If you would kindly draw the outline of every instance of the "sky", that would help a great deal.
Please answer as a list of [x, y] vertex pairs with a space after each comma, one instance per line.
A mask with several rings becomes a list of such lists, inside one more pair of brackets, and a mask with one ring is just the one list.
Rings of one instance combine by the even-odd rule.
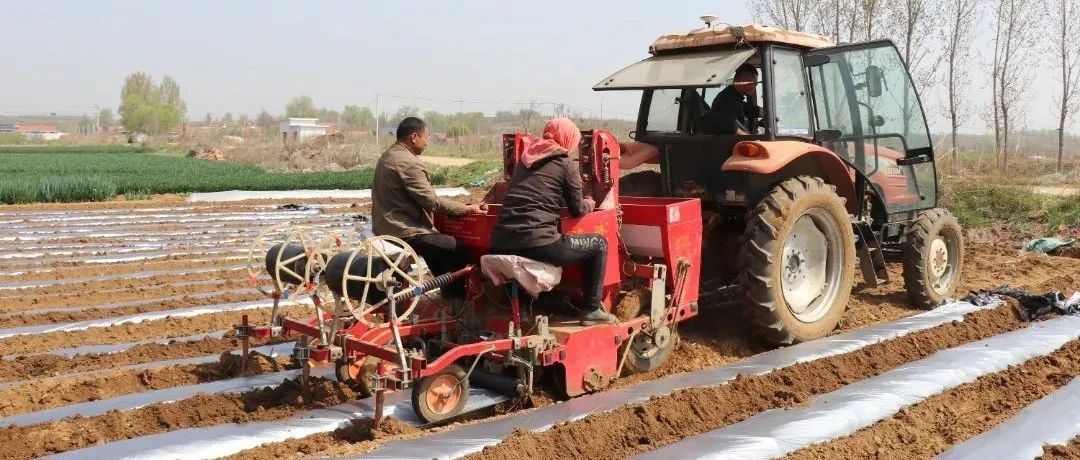
[[[712, 13], [733, 24], [752, 21], [744, 0], [706, 1], [460, 1], [181, 1], [68, 1], [1, 2], [0, 39], [9, 53], [0, 63], [0, 114], [93, 114], [97, 107], [117, 108], [123, 77], [134, 71], [148, 72], [156, 79], [168, 74], [179, 82], [190, 119], [201, 120], [207, 113], [255, 116], [262, 108], [279, 115], [290, 98], [302, 94], [310, 95], [318, 106], [339, 110], [349, 103], [392, 112], [404, 104], [442, 111], [482, 111], [489, 114], [535, 102], [540, 109], [560, 102], [585, 115], [634, 119], [640, 93], [590, 91], [595, 82], [626, 65], [646, 57], [648, 45], [659, 35], [701, 27], [699, 16]], [[1025, 127], [1040, 128], [1054, 125], [1048, 76], [1033, 81]], [[946, 128], [940, 118], [940, 94], [923, 95], [934, 132]], [[975, 80], [971, 97], [989, 99], [985, 84]], [[974, 120], [968, 130], [982, 131], [984, 124]]]

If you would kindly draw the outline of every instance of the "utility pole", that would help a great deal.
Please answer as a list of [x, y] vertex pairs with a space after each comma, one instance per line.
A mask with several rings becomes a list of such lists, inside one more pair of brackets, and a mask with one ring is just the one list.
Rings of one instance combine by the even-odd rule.
[[601, 93], [600, 106], [600, 125], [603, 126], [604, 124], [604, 95], [605, 94]]

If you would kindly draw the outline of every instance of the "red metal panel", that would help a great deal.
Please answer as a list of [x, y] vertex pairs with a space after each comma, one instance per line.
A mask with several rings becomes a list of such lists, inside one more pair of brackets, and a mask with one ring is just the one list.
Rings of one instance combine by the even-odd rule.
[[615, 338], [625, 331], [622, 325], [591, 326], [567, 336], [565, 344], [566, 357], [560, 360], [565, 370], [566, 393], [570, 396], [576, 396], [587, 392], [584, 384], [586, 377], [595, 372], [601, 375], [602, 387], [615, 378], [618, 362], [618, 347], [615, 343]]
[[631, 224], [660, 227], [661, 233], [661, 242], [668, 271], [668, 281], [670, 288], [674, 289], [674, 285], [678, 261], [683, 258], [691, 264], [685, 284], [680, 306], [686, 305], [697, 300], [700, 281], [702, 234], [701, 206], [700, 199], [672, 198], [620, 197], [624, 224]]

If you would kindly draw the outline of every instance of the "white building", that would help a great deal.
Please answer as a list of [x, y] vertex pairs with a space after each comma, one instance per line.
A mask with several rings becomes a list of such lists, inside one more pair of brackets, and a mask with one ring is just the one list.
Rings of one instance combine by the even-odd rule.
[[314, 118], [287, 118], [280, 123], [280, 132], [283, 142], [288, 143], [302, 143], [320, 136], [326, 135], [328, 126], [318, 124], [318, 119]]
[[36, 140], [49, 141], [58, 140], [67, 134], [62, 132], [56, 131], [32, 131], [26, 133], [27, 139], [32, 140]]

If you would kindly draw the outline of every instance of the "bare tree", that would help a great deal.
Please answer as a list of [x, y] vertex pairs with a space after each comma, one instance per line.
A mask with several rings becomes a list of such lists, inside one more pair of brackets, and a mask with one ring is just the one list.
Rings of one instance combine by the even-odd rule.
[[1053, 44], [1054, 50], [1059, 53], [1061, 70], [1061, 89], [1058, 134], [1058, 154], [1057, 168], [1060, 173], [1062, 169], [1065, 124], [1071, 114], [1075, 111], [1080, 100], [1080, 54], [1080, 44], [1073, 42], [1080, 33], [1080, 5], [1077, 0], [1054, 0], [1058, 16], [1054, 31], [1055, 35]]
[[1035, 59], [1032, 52], [1039, 42], [1036, 11], [1032, 2], [1025, 0], [998, 0], [995, 18], [995, 49], [994, 70], [995, 78], [994, 99], [996, 103], [995, 116], [995, 130], [1002, 171], [1007, 173], [1010, 127], [1016, 119], [1025, 90], [1025, 81], [1030, 74], [1030, 63]]
[[858, 4], [861, 7], [859, 24], [865, 33], [864, 39], [868, 41], [875, 38], [875, 33], [880, 33], [880, 31], [876, 31], [874, 27], [878, 24], [885, 2], [882, 0], [859, 0]]
[[[933, 35], [938, 26], [937, 3], [933, 0], [901, 0], [886, 5], [883, 25], [886, 27], [882, 30], [892, 38], [898, 47], [904, 62], [911, 76], [917, 92], [926, 92], [934, 72], [933, 60], [940, 57], [931, 54], [929, 48], [925, 46], [926, 38]], [[909, 126], [916, 108], [914, 103], [915, 96], [911, 94], [909, 86], [904, 86], [903, 111], [905, 134], [909, 132]]]
[[748, 0], [748, 6], [756, 20], [787, 29], [801, 31], [807, 31], [814, 12], [814, 6], [817, 2], [810, 0]]
[[926, 38], [932, 36], [939, 26], [937, 7], [934, 0], [901, 0], [888, 6], [886, 13], [886, 23], [891, 25], [890, 30], [886, 30], [896, 43], [907, 67], [912, 76], [917, 89], [922, 90], [929, 85], [932, 69], [927, 69], [927, 62], [934, 60], [929, 48], [925, 46]]
[[844, 39], [840, 32], [848, 27], [847, 19], [848, 19], [847, 11], [853, 8], [852, 0], [826, 0], [817, 3], [810, 20], [810, 30], [818, 34], [830, 37], [836, 42], [840, 42]]
[[966, 89], [970, 83], [970, 76], [968, 63], [971, 50], [971, 41], [977, 25], [980, 12], [978, 0], [948, 0], [943, 7], [943, 18], [947, 25], [943, 29], [945, 43], [944, 58], [947, 64], [947, 112], [950, 124], [952, 158], [956, 159], [958, 149], [957, 136], [958, 130], [967, 116], [969, 106], [966, 102]]

